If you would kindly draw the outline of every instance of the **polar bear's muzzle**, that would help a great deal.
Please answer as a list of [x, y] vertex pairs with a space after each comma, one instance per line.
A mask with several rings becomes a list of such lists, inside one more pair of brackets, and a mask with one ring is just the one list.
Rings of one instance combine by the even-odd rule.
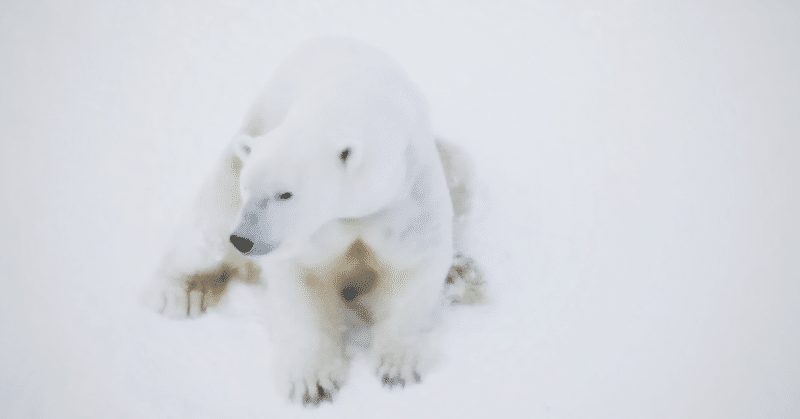
[[237, 250], [243, 254], [250, 256], [264, 255], [269, 253], [277, 247], [276, 245], [257, 241], [255, 242], [249, 238], [240, 236], [236, 234], [230, 234], [230, 241]]
[[246, 205], [241, 221], [231, 234], [229, 238], [232, 245], [241, 253], [250, 256], [255, 256], [268, 254], [278, 246], [276, 242], [269, 240], [264, 236], [269, 236], [261, 228], [259, 221], [263, 219], [265, 215], [263, 209], [256, 205]]

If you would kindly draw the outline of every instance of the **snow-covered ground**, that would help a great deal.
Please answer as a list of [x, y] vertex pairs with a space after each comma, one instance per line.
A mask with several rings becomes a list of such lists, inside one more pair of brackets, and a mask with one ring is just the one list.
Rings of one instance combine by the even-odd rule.
[[[326, 1], [26, 2], [13, 0], [0, 3], [0, 281], [0, 418], [526, 417], [557, 418], [800, 418], [800, 23], [800, 5], [788, 1], [686, 2], [586, 1]], [[355, 362], [351, 379], [334, 402], [311, 410], [289, 404], [270, 376], [272, 345], [258, 315], [232, 304], [196, 320], [171, 321], [141, 309], [136, 299], [203, 177], [278, 62], [305, 39], [318, 34], [345, 34], [374, 44], [393, 55], [427, 94], [438, 133], [463, 145], [473, 156], [479, 181], [473, 253], [485, 271], [491, 295], [490, 305], [455, 309], [446, 322], [442, 359], [421, 385], [392, 391], [381, 387], [367, 362]], [[233, 295], [246, 302], [249, 289], [238, 288]]]

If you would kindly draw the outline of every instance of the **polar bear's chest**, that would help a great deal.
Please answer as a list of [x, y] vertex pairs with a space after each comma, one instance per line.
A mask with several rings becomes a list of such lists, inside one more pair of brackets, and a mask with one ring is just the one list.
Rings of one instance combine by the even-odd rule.
[[299, 277], [300, 285], [308, 296], [315, 300], [321, 310], [330, 320], [350, 328], [370, 327], [374, 323], [375, 309], [387, 294], [398, 287], [398, 271], [388, 266], [377, 257], [374, 251], [362, 239], [356, 239], [339, 256], [325, 264], [301, 268]]

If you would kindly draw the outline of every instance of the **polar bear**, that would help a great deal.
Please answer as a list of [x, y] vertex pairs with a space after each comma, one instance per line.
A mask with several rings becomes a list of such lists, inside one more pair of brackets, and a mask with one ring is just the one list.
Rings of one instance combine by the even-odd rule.
[[158, 271], [150, 296], [151, 306], [169, 317], [192, 317], [218, 302], [230, 279], [267, 284], [264, 301], [278, 352], [279, 375], [292, 400], [315, 404], [330, 398], [346, 380], [349, 361], [347, 346], [361, 346], [373, 355], [378, 377], [387, 386], [418, 382], [432, 361], [435, 344], [434, 321], [444, 285], [459, 245], [462, 216], [466, 209], [465, 172], [452, 162], [463, 159], [455, 147], [434, 140], [423, 95], [392, 59], [374, 47], [343, 38], [324, 38], [308, 42], [281, 64], [201, 191], [193, 211], [180, 228]]

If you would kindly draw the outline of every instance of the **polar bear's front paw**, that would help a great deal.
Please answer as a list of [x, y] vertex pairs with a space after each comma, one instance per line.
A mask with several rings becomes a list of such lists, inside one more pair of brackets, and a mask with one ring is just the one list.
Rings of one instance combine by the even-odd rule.
[[311, 405], [316, 406], [325, 401], [331, 402], [334, 393], [339, 390], [340, 384], [336, 381], [328, 379], [319, 380], [313, 378], [308, 381], [302, 379], [292, 383], [292, 388], [289, 396], [291, 401], [295, 402], [299, 402], [305, 405]]
[[345, 365], [344, 361], [340, 360], [330, 367], [312, 371], [306, 374], [301, 377], [297, 377], [291, 380], [291, 387], [289, 397], [292, 402], [316, 406], [325, 401], [331, 402], [335, 393], [339, 390], [345, 379]]
[[[143, 298], [143, 302], [146, 307], [158, 313], [173, 319], [184, 318], [192, 315], [191, 296], [186, 286], [176, 281], [156, 281], [146, 290]], [[195, 307], [195, 316], [199, 311], [199, 307]]]
[[396, 351], [386, 353], [381, 356], [379, 362], [376, 372], [383, 386], [391, 388], [396, 386], [405, 387], [406, 383], [421, 383], [421, 375], [418, 369], [419, 357], [410, 351]]
[[224, 265], [216, 269], [198, 273], [180, 278], [160, 278], [145, 292], [144, 301], [145, 305], [155, 311], [171, 318], [178, 318], [195, 317], [205, 312], [207, 308], [216, 305], [221, 298], [231, 277], [237, 273], [236, 269]]
[[482, 273], [473, 259], [465, 256], [459, 252], [454, 256], [453, 263], [447, 276], [445, 282], [445, 287], [443, 293], [446, 303], [451, 305], [466, 304], [479, 304], [486, 300], [484, 289], [485, 284], [482, 277]]

